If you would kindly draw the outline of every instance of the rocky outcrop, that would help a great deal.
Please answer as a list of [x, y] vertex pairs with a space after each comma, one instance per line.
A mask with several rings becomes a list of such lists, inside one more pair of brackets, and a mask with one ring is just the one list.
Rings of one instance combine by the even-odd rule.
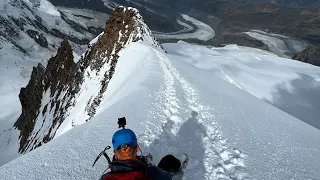
[[292, 59], [298, 60], [302, 62], [308, 63], [313, 65], [318, 66], [320, 67], [320, 45], [312, 45], [303, 51], [294, 56], [293, 57]]
[[28, 138], [34, 127], [36, 118], [39, 113], [39, 108], [40, 110], [42, 96], [43, 88], [42, 82], [44, 78], [45, 68], [40, 64], [38, 64], [38, 66], [33, 68], [33, 69], [30, 81], [29, 81], [28, 85], [20, 90], [19, 98], [21, 103], [22, 109], [22, 113], [19, 118], [15, 123], [14, 126], [18, 128], [20, 131], [20, 150], [23, 149], [23, 145], [27, 143], [28, 139]]
[[[64, 40], [57, 52], [56, 56], [51, 58], [48, 62], [47, 68], [45, 68], [40, 64], [35, 68], [33, 70], [31, 78], [26, 88], [21, 89], [19, 96], [22, 107], [22, 113], [14, 125], [16, 128], [20, 130], [20, 146], [19, 151], [23, 152], [30, 148], [39, 147], [43, 142], [47, 142], [54, 137], [49, 135], [52, 133], [53, 127], [63, 119], [66, 110], [70, 104], [68, 104], [71, 97], [79, 90], [76, 85], [77, 67], [73, 60], [73, 52], [71, 46], [67, 40]], [[51, 125], [48, 130], [48, 133], [41, 140], [37, 139], [37, 135], [31, 134], [34, 133], [38, 134], [42, 129], [34, 126], [38, 123], [42, 128], [45, 121], [44, 119], [42, 123], [37, 121], [44, 118], [48, 109], [54, 109]], [[46, 104], [44, 104], [43, 96], [46, 92], [50, 92], [50, 101]], [[67, 92], [63, 99], [59, 99], [62, 92]], [[63, 107], [59, 104], [65, 101], [67, 105]]]
[[40, 45], [41, 46], [45, 48], [48, 48], [48, 42], [46, 38], [45, 38], [43, 34], [41, 34], [37, 31], [31, 30], [27, 30], [26, 32], [30, 37], [34, 39], [34, 41]]
[[[99, 71], [105, 63], [110, 64], [110, 68], [109, 71], [106, 71], [102, 80], [101, 81], [101, 88], [98, 94], [94, 97], [92, 97], [92, 102], [88, 104], [87, 110], [90, 117], [94, 116], [96, 112], [96, 107], [100, 105], [103, 94], [106, 91], [108, 84], [114, 73], [117, 62], [118, 56], [119, 51], [123, 49], [127, 45], [131, 42], [135, 42], [139, 40], [143, 40], [143, 37], [141, 35], [146, 33], [154, 38], [154, 45], [161, 47], [161, 46], [155, 39], [148, 27], [144, 25], [142, 17], [138, 13], [137, 9], [120, 7], [118, 8], [111, 14], [109, 19], [106, 23], [106, 29], [104, 35], [101, 36], [96, 44], [91, 47], [90, 51], [87, 51], [81, 65], [82, 68], [87, 68], [89, 63], [91, 70]], [[138, 22], [142, 20], [142, 23]]]
[[71, 46], [67, 40], [63, 41], [55, 56], [50, 59], [46, 68], [40, 65], [34, 69], [29, 83], [26, 88], [22, 88], [19, 96], [22, 106], [22, 114], [16, 122], [14, 126], [20, 130], [20, 145], [19, 152], [24, 153], [42, 145], [53, 139], [57, 131], [62, 123], [70, 121], [70, 114], [77, 114], [81, 113], [81, 119], [72, 119], [70, 123], [73, 126], [83, 123], [91, 119], [96, 113], [96, 109], [102, 101], [110, 81], [115, 73], [120, 51], [124, 50], [127, 45], [133, 42], [142, 41], [147, 38], [146, 42], [161, 49], [161, 45], [157, 42], [149, 29], [136, 9], [130, 8], [118, 7], [110, 16], [106, 23], [106, 28], [104, 32], [88, 45], [88, 49], [76, 64], [74, 61], [73, 52]]

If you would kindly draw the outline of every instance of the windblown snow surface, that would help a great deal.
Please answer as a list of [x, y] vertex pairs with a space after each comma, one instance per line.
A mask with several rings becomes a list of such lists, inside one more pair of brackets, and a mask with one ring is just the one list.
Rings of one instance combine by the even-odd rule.
[[320, 147], [320, 131], [258, 98], [250, 94], [272, 98], [272, 86], [278, 82], [287, 82], [298, 77], [297, 72], [305, 73], [316, 79], [319, 68], [310, 65], [284, 59], [263, 51], [235, 46], [229, 46], [222, 48], [209, 48], [182, 42], [164, 45], [167, 54], [145, 42], [140, 41], [128, 45], [121, 53], [115, 73], [106, 92], [102, 103], [97, 110], [97, 115], [87, 123], [78, 126], [31, 152], [0, 167], [0, 179], [98, 179], [106, 168], [107, 164], [104, 159], [100, 159], [94, 168], [91, 167], [95, 158], [105, 146], [111, 145], [111, 136], [117, 129], [117, 118], [127, 116], [127, 127], [137, 132], [139, 142], [144, 153], [151, 153], [154, 157], [153, 163], [158, 163], [161, 157], [169, 153], [178, 155], [184, 152], [189, 155], [190, 160], [183, 176], [184, 180], [205, 179], [316, 179], [320, 177], [319, 155]]

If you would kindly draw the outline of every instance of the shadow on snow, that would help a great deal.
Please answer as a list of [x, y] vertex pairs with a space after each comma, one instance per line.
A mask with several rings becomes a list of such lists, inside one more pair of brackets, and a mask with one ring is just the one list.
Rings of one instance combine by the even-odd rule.
[[290, 84], [293, 89], [290, 91], [286, 89], [286, 84], [277, 84], [276, 91], [272, 93], [273, 101], [265, 100], [266, 101], [282, 110], [303, 121], [308, 124], [320, 129], [320, 119], [319, 121], [320, 113], [319, 109], [320, 107], [320, 82], [316, 80], [312, 77], [308, 75], [304, 74], [300, 74], [299, 73], [300, 77], [291, 81]]
[[[190, 118], [181, 126], [179, 131], [175, 136], [171, 131], [174, 122], [169, 119], [163, 127], [162, 126], [163, 131], [161, 135], [156, 139], [147, 147], [142, 147], [146, 152], [150, 152], [153, 156], [153, 163], [157, 164], [161, 158], [168, 154], [172, 154], [178, 157], [185, 152], [188, 156], [189, 160], [186, 172], [184, 173], [187, 179], [205, 179], [206, 170], [205, 165], [205, 151], [203, 143], [203, 137], [206, 136], [206, 129], [202, 124], [198, 122], [198, 112], [193, 111]], [[188, 169], [192, 169], [192, 171], [188, 171]]]

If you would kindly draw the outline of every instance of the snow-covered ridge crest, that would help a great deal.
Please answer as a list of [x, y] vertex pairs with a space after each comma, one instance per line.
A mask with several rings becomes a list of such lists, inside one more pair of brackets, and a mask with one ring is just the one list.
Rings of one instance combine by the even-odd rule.
[[49, 60], [47, 68], [45, 68], [40, 65], [34, 69], [32, 78], [26, 88], [22, 88], [19, 96], [22, 106], [22, 113], [14, 126], [20, 130], [20, 145], [19, 152], [24, 153], [34, 149], [51, 140], [57, 135], [59, 135], [80, 124], [84, 123], [96, 115], [96, 109], [104, 99], [104, 95], [113, 76], [116, 70], [118, 59], [121, 55], [121, 51], [125, 49], [128, 44], [138, 41], [144, 41], [158, 49], [162, 48], [155, 38], [137, 10], [133, 8], [118, 7], [110, 16], [106, 23], [106, 30], [91, 42], [87, 50], [76, 64], [71, 47], [67, 40], [62, 42], [56, 56]]

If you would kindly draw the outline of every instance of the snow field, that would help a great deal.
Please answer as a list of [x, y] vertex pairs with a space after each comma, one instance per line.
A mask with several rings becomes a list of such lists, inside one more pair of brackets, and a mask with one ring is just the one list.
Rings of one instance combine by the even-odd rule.
[[[214, 72], [220, 72], [207, 69], [199, 68], [198, 62], [206, 63], [204, 54], [211, 49], [202, 47], [208, 51], [202, 52], [199, 51], [200, 46], [192, 45], [190, 47], [199, 60], [195, 59], [190, 59], [185, 55], [188, 48], [178, 48], [182, 44], [175, 46], [170, 46], [166, 43], [164, 46], [173, 65], [192, 84], [196, 84], [197, 89], [200, 89], [199, 98], [203, 104], [209, 104], [211, 108], [211, 113], [215, 115], [215, 120], [219, 125], [220, 131], [228, 141], [228, 146], [235, 150], [245, 154], [245, 172], [247, 172], [245, 179], [316, 179], [319, 168], [316, 163], [317, 155], [319, 151], [319, 138], [317, 138], [318, 130], [287, 114], [271, 105], [264, 103], [260, 100], [252, 96], [248, 96], [247, 92], [240, 89], [227, 81], [221, 81], [217, 79], [224, 79]], [[246, 56], [251, 55], [260, 57], [259, 54], [246, 53], [241, 55], [234, 52], [234, 48], [221, 49], [224, 53], [228, 51], [236, 57], [241, 57], [235, 60], [241, 62], [241, 59], [248, 61], [251, 59]], [[310, 75], [317, 68], [306, 64], [301, 64], [296, 70], [304, 71]], [[286, 64], [277, 68], [288, 66], [293, 69], [295, 63], [300, 63], [293, 61], [278, 61], [274, 59], [275, 62]], [[210, 60], [217, 60], [217, 62], [235, 64], [232, 57], [229, 61], [223, 60], [219, 56]], [[265, 81], [260, 75], [253, 74]], [[264, 69], [266, 65], [257, 67]], [[303, 154], [307, 153], [311, 155], [307, 157]], [[263, 57], [272, 59], [273, 56]], [[254, 58], [251, 62], [255, 62]], [[214, 51], [220, 48], [215, 48]], [[228, 57], [228, 54], [223, 55]]]
[[167, 43], [163, 45], [167, 52], [171, 55], [176, 56], [176, 59], [180, 59], [202, 70], [211, 71], [213, 74], [261, 99], [267, 99], [271, 101], [273, 100], [273, 93], [275, 90], [276, 85], [283, 83], [288, 91], [293, 90], [289, 81], [299, 78], [299, 74], [307, 74], [316, 79], [319, 77], [319, 67], [297, 61], [293, 61], [289, 59], [280, 58], [273, 54], [264, 51], [246, 47], [239, 47], [236, 45], [231, 45], [221, 48], [208, 48], [203, 46], [192, 45], [179, 40], [178, 45], [174, 43]]

